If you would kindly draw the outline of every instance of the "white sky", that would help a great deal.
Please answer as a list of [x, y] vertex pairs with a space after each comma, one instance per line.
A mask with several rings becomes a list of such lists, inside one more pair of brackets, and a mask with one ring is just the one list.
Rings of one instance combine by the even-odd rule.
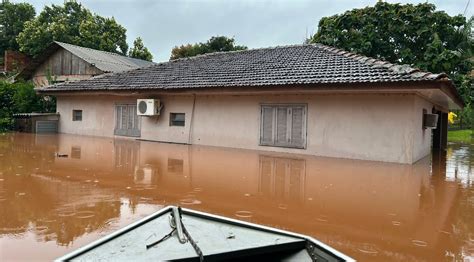
[[[350, 9], [363, 7], [375, 4], [378, 0], [213, 0], [76, 0], [92, 11], [102, 16], [114, 17], [122, 25], [127, 29], [127, 40], [130, 46], [136, 37], [141, 36], [145, 44], [153, 54], [155, 62], [169, 60], [171, 50], [174, 46], [189, 43], [204, 42], [212, 36], [219, 35], [231, 36], [235, 37], [237, 44], [245, 45], [252, 48], [303, 43], [307, 33], [311, 34], [316, 31], [318, 22], [322, 17], [340, 13]], [[429, 0], [436, 5], [438, 10], [443, 10], [452, 15], [463, 13], [468, 0]], [[57, 4], [62, 4], [65, 0], [29, 0], [35, 7], [38, 14], [44, 5]], [[471, 2], [466, 15], [472, 17], [474, 8], [474, 1]], [[414, 3], [426, 2], [426, 0], [410, 0], [406, 1], [387, 1], [392, 2]], [[24, 2], [19, 0], [14, 0], [11, 2]]]

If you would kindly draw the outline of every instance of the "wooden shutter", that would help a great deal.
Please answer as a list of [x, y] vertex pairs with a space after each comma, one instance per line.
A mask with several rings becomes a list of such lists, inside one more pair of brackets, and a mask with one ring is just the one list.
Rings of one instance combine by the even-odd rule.
[[289, 141], [287, 136], [288, 134], [287, 130], [288, 124], [288, 107], [279, 107], [275, 110], [277, 110], [276, 123], [276, 139], [275, 144], [280, 145], [287, 145]]
[[138, 137], [141, 135], [140, 126], [140, 119], [137, 115], [136, 110], [136, 105], [116, 105], [116, 123], [114, 133], [115, 135], [126, 136]]
[[306, 133], [305, 122], [305, 108], [303, 107], [292, 107], [291, 112], [291, 140], [290, 145], [294, 147], [296, 147], [303, 148], [305, 144], [305, 137]]
[[306, 148], [306, 105], [262, 105], [261, 110], [261, 119], [260, 142], [261, 145], [288, 147], [297, 148]]
[[274, 108], [269, 106], [263, 106], [261, 112], [261, 134], [260, 143], [264, 145], [272, 145], [273, 143], [273, 132]]
[[131, 105], [129, 106], [131, 122], [132, 123], [130, 132], [130, 136], [137, 137], [138, 137], [141, 135], [140, 128], [140, 119], [138, 115], [137, 114], [137, 109], [136, 105]]

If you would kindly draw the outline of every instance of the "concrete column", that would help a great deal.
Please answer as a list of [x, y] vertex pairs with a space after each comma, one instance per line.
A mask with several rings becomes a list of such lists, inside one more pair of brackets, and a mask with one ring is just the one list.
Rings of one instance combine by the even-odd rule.
[[447, 147], [447, 142], [448, 120], [448, 113], [446, 113], [439, 111], [432, 112], [438, 114], [438, 119], [437, 128], [433, 130], [433, 149], [436, 150], [445, 150]]

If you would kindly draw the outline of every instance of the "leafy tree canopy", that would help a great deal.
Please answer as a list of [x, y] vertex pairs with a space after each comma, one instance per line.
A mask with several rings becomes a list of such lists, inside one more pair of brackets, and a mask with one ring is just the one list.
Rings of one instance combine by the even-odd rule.
[[428, 3], [422, 3], [417, 5], [407, 4], [392, 4], [380, 1], [374, 6], [361, 9], [353, 9], [342, 14], [322, 18], [319, 23], [318, 31], [309, 41], [325, 44], [368, 56], [386, 60], [393, 63], [405, 63], [435, 73], [446, 72], [454, 82], [465, 102], [469, 104], [473, 101], [472, 79], [469, 75], [473, 64], [473, 50], [474, 46], [472, 29], [473, 19], [467, 20], [463, 15], [451, 16], [442, 11], [436, 11], [435, 5]]
[[179, 58], [190, 57], [202, 54], [216, 52], [222, 52], [240, 50], [246, 50], [247, 46], [235, 45], [235, 39], [224, 36], [215, 36], [210, 38], [207, 42], [203, 43], [190, 44], [178, 46], [175, 46], [172, 50], [171, 56], [170, 60], [178, 59]]
[[66, 1], [63, 6], [59, 5], [46, 6], [41, 13], [37, 17], [30, 21], [26, 22], [23, 31], [18, 35], [17, 40], [21, 51], [32, 56], [34, 56], [38, 54], [54, 41], [59, 41], [100, 50], [108, 51], [126, 55], [128, 48], [126, 41], [126, 29], [117, 23], [114, 18], [105, 18], [91, 12], [80, 4], [74, 1]]
[[56, 102], [53, 97], [37, 95], [34, 90], [34, 86], [32, 82], [22, 82], [10, 83], [6, 81], [0, 80], [0, 132], [8, 130], [13, 127], [13, 114], [16, 113], [45, 112], [56, 112]]
[[152, 61], [153, 57], [150, 51], [145, 47], [141, 38], [139, 37], [134, 41], [133, 46], [133, 47], [129, 52], [129, 56], [131, 57], [149, 61]]
[[16, 38], [21, 31], [23, 30], [25, 22], [30, 20], [35, 17], [35, 11], [33, 6], [27, 3], [11, 3], [7, 1], [3, 1], [0, 5], [0, 56], [4, 57], [3, 56], [5, 50], [18, 50], [19, 48]]

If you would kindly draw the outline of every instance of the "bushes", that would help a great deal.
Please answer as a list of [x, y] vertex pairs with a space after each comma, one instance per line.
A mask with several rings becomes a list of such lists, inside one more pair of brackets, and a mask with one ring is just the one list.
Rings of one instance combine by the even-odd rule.
[[47, 112], [55, 112], [55, 98], [37, 95], [34, 90], [34, 85], [29, 82], [25, 82], [9, 83], [4, 81], [0, 81], [0, 132], [10, 130], [13, 126], [13, 120], [12, 115], [15, 113]]
[[454, 123], [450, 123], [449, 128], [453, 130], [462, 129], [473, 129], [474, 131], [474, 105], [468, 105], [462, 110], [457, 110], [453, 112], [457, 115], [454, 119]]
[[9, 84], [5, 82], [0, 82], [0, 131], [4, 131], [10, 129], [12, 126], [13, 122], [11, 116], [13, 113], [13, 99], [15, 92], [13, 85]]

